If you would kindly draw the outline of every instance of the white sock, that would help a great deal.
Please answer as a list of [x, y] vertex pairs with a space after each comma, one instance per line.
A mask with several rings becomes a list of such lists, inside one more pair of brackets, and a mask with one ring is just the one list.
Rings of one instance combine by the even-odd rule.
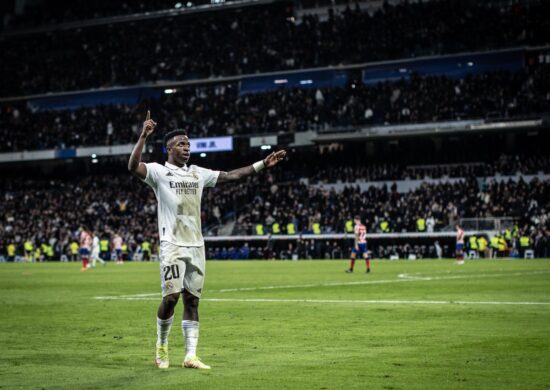
[[171, 328], [174, 316], [173, 316], [168, 319], [164, 320], [163, 320], [157, 317], [157, 344], [160, 345], [167, 345], [168, 343], [168, 338]]
[[197, 356], [196, 355], [196, 350], [198, 342], [199, 334], [199, 322], [187, 320], [182, 320], [182, 327], [183, 335], [185, 339], [185, 349], [186, 353], [185, 355], [185, 359]]

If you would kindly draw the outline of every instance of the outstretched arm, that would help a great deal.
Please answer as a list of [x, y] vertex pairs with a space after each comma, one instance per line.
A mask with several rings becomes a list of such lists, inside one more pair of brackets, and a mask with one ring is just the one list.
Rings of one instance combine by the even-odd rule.
[[141, 160], [141, 155], [147, 138], [153, 131], [156, 125], [156, 124], [150, 117], [150, 111], [148, 110], [145, 122], [143, 124], [143, 129], [138, 141], [134, 147], [130, 156], [128, 164], [128, 169], [132, 175], [144, 180], [147, 174], [147, 169], [145, 164]]
[[218, 178], [217, 183], [218, 184], [235, 181], [239, 180], [248, 176], [250, 176], [264, 168], [269, 168], [274, 166], [280, 162], [286, 155], [286, 150], [280, 150], [269, 154], [266, 158], [251, 165], [240, 168], [227, 172], [221, 171]]

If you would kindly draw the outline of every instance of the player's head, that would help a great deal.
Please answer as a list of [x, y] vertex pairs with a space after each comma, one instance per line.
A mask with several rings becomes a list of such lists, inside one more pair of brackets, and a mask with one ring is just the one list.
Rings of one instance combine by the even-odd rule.
[[182, 166], [187, 163], [190, 157], [190, 146], [188, 137], [186, 131], [182, 129], [176, 129], [166, 134], [164, 138], [164, 146], [168, 154], [168, 158], [169, 162], [174, 164], [178, 166]]
[[460, 224], [457, 223], [455, 226], [456, 228], [456, 230], [460, 230], [461, 228]]
[[355, 224], [359, 224], [361, 223], [361, 219], [359, 215], [355, 215], [354, 218], [354, 220]]

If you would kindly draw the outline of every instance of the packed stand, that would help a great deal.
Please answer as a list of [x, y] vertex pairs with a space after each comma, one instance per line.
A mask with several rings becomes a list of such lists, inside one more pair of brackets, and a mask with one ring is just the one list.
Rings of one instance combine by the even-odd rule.
[[[471, 179], [455, 183], [425, 184], [406, 193], [398, 193], [394, 186], [377, 188], [371, 186], [366, 192], [352, 186], [339, 193], [309, 186], [295, 182], [287, 184], [277, 183], [269, 172], [264, 175], [252, 177], [239, 186], [222, 186], [204, 191], [201, 217], [206, 236], [216, 232], [209, 227], [215, 226], [231, 217], [236, 220], [233, 234], [267, 234], [274, 231], [274, 223], [281, 227], [278, 234], [292, 233], [290, 225], [296, 234], [343, 233], [346, 228], [346, 222], [358, 213], [366, 223], [369, 232], [382, 233], [416, 231], [418, 218], [425, 218], [426, 232], [436, 231], [465, 217], [493, 217], [508, 216], [516, 219], [522, 232], [528, 232], [539, 256], [549, 256], [547, 245], [550, 232], [550, 181], [512, 182], [479, 181]], [[132, 252], [146, 240], [154, 246], [157, 241], [157, 210], [154, 192], [128, 175], [94, 175], [70, 180], [8, 180], [2, 183], [0, 210], [2, 221], [0, 225], [0, 246], [3, 252], [9, 243], [22, 247], [27, 240], [38, 246], [44, 243], [51, 245], [56, 256], [68, 253], [69, 247], [82, 224], [86, 225], [101, 237], [119, 233]]]
[[420, 180], [427, 179], [483, 177], [523, 175], [550, 174], [550, 155], [503, 155], [491, 162], [456, 163], [427, 165], [410, 165], [399, 163], [366, 164], [364, 163], [350, 164], [350, 159], [346, 150], [338, 152], [326, 153], [322, 155], [322, 162], [317, 163], [313, 160], [308, 166], [303, 168], [303, 172], [311, 184], [328, 183], [346, 183], [403, 180]]
[[289, 69], [295, 69], [359, 63], [438, 54], [486, 50], [549, 43], [550, 21], [544, 15], [550, 14], [550, 3], [541, 0], [510, 4], [490, 2], [447, 0], [395, 4], [385, 3], [383, 7], [372, 14], [355, 8], [337, 14], [330, 12], [326, 21], [314, 13], [295, 20], [286, 2], [225, 12], [214, 12], [194, 17], [172, 17], [37, 34], [8, 37], [0, 41], [0, 49], [4, 54], [0, 72], [5, 76], [0, 91], [0, 96], [9, 96], [93, 88], [118, 85], [133, 85], [147, 81], [204, 78]]
[[346, 88], [281, 90], [274, 92], [240, 95], [236, 84], [181, 88], [175, 94], [165, 95], [159, 100], [143, 101], [137, 106], [119, 105], [101, 106], [70, 111], [33, 111], [32, 107], [21, 104], [6, 104], [0, 107], [0, 151], [29, 150], [74, 147], [86, 145], [111, 145], [132, 142], [138, 134], [144, 111], [149, 109], [163, 130], [180, 127], [189, 122], [194, 123], [193, 137], [305, 131], [309, 130], [352, 129], [360, 126], [409, 123], [466, 119], [505, 118], [523, 117], [547, 112], [550, 102], [550, 64], [529, 69], [517, 73], [497, 72], [469, 76], [460, 80], [443, 77], [425, 77], [415, 76], [408, 80], [380, 83], [371, 87], [352, 80]]

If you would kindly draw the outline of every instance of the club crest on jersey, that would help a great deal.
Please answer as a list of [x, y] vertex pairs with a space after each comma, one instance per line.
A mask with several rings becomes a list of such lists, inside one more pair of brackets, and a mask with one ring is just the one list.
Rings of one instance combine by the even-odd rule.
[[172, 172], [169, 171], [166, 175], [167, 176], [174, 176]]

